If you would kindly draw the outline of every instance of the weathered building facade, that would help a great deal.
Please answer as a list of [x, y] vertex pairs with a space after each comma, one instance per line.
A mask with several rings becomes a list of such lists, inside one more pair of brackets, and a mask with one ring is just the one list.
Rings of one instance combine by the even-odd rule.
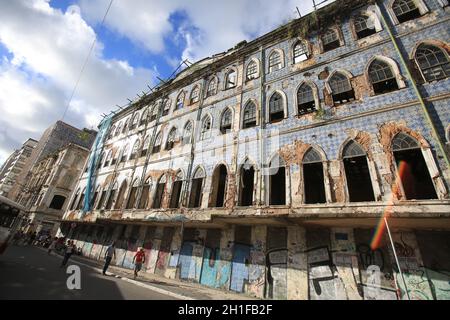
[[[98, 151], [101, 155], [95, 169], [81, 175], [65, 217], [61, 232], [82, 246], [84, 255], [98, 259], [107, 244], [115, 240], [118, 247], [115, 264], [131, 269], [133, 253], [142, 246], [147, 253], [146, 271], [222, 289], [246, 293], [263, 298], [288, 299], [449, 299], [450, 242], [450, 171], [445, 146], [449, 138], [450, 112], [450, 9], [447, 1], [422, 0], [338, 1], [248, 43], [241, 43], [229, 51], [198, 62], [113, 117], [108, 136]], [[392, 240], [382, 230], [384, 216], [388, 218]], [[87, 181], [93, 170], [92, 194], [86, 194]], [[86, 196], [93, 207], [86, 212], [81, 208]], [[372, 271], [380, 271], [380, 278], [374, 280]], [[396, 253], [402, 275], [394, 258]]]

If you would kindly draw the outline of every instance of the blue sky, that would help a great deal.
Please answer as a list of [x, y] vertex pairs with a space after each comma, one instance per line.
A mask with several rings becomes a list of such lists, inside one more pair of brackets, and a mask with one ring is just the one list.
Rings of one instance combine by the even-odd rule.
[[[222, 1], [200, 0], [115, 0], [103, 26], [101, 22], [110, 0], [0, 0], [0, 106], [0, 164], [29, 137], [39, 139], [45, 129], [60, 118], [68, 105], [67, 115], [63, 120], [77, 127], [96, 128], [102, 113], [115, 109], [115, 105], [126, 105], [127, 98], [134, 99], [137, 94], [158, 83], [157, 77], [168, 78], [184, 58], [192, 62], [227, 50], [244, 39], [248, 41], [277, 27], [281, 24], [297, 16], [296, 7], [304, 14], [311, 10], [312, 0], [232, 0]], [[97, 44], [73, 100], [69, 106], [69, 98], [85, 58], [94, 39], [98, 39]]]

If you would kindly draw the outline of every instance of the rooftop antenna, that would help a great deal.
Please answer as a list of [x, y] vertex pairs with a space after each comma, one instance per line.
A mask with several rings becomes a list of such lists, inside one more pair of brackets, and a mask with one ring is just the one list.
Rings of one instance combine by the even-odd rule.
[[297, 12], [299, 16], [300, 19], [302, 16], [298, 7], [296, 7]]

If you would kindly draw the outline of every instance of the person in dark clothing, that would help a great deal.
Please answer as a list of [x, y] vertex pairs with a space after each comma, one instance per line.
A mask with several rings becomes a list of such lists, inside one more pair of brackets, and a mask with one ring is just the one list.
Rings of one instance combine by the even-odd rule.
[[106, 275], [106, 272], [110, 264], [113, 257], [115, 258], [115, 242], [114, 242], [106, 249], [105, 256], [105, 264], [103, 270], [103, 275]]
[[64, 257], [60, 267], [62, 268], [63, 267], [66, 265], [69, 259], [74, 252], [75, 251], [75, 247], [72, 241], [70, 240], [65, 250]]

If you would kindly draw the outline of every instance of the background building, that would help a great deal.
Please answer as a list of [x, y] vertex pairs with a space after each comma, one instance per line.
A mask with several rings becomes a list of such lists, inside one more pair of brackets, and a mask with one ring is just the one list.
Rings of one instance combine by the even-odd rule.
[[[218, 288], [278, 299], [449, 299], [450, 261], [450, 203], [449, 198], [450, 170], [444, 146], [449, 137], [450, 111], [449, 7], [447, 1], [421, 0], [371, 1], [339, 0], [313, 13], [291, 22], [249, 43], [243, 42], [226, 52], [200, 61], [113, 117], [108, 137], [98, 151], [101, 155], [92, 177], [92, 193], [86, 193], [88, 172], [81, 176], [64, 218], [61, 233], [77, 241], [85, 256], [99, 258], [106, 245], [115, 240], [118, 247], [115, 264], [132, 269], [132, 256], [140, 245], [147, 253], [146, 271]], [[389, 240], [383, 228], [383, 217], [388, 217], [393, 241]], [[93, 208], [87, 212], [81, 210], [85, 197], [89, 197]], [[405, 282], [393, 257], [395, 248]]]

